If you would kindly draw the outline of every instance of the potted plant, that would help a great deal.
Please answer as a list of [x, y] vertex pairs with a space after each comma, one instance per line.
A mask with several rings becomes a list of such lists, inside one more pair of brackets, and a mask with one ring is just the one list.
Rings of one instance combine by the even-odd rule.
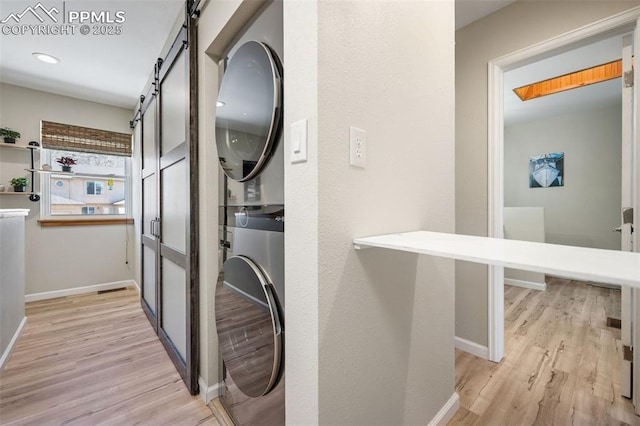
[[28, 183], [27, 179], [23, 177], [19, 177], [11, 179], [10, 184], [14, 187], [14, 191], [17, 192], [25, 192], [25, 189]]
[[21, 138], [21, 134], [18, 132], [6, 127], [0, 129], [0, 136], [4, 137], [4, 142], [7, 143], [15, 143], [17, 138]]
[[60, 164], [62, 165], [62, 171], [65, 172], [71, 172], [71, 166], [76, 164], [76, 160], [70, 157], [63, 157], [65, 156], [56, 159], [56, 161]]

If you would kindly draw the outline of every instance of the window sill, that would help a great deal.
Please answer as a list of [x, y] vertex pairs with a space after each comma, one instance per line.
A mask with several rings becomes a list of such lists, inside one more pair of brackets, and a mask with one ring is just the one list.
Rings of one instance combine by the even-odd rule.
[[77, 219], [43, 219], [37, 220], [41, 227], [50, 227], [73, 226], [93, 226], [112, 225], [133, 224], [134, 222], [133, 218], [105, 218]]

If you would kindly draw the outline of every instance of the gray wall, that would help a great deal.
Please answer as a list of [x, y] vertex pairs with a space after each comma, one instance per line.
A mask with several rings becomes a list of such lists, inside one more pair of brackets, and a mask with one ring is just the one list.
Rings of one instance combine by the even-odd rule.
[[[621, 108], [619, 104], [613, 106], [555, 116], [505, 127], [504, 139], [505, 143], [505, 207], [545, 207], [545, 235], [547, 243], [620, 250], [620, 234], [611, 231], [620, 223], [621, 179]], [[549, 188], [528, 188], [528, 157], [551, 152], [565, 152], [564, 186]]]
[[[30, 212], [26, 222], [26, 245], [28, 258], [38, 260], [33, 267], [26, 268], [26, 294], [33, 294], [70, 289], [91, 285], [130, 280], [134, 278], [135, 259], [133, 255], [134, 239], [133, 225], [57, 227], [42, 228], [37, 222], [40, 217], [40, 202], [30, 202], [27, 196], [0, 196], [0, 208], [29, 208]], [[0, 126], [14, 128], [23, 134], [18, 143], [25, 145], [31, 140], [40, 141], [40, 121], [44, 120], [128, 133], [132, 111], [126, 109], [6, 84], [0, 84]], [[29, 152], [5, 149], [0, 152], [0, 181], [8, 187], [8, 181], [14, 176], [26, 176], [25, 167], [29, 167]], [[39, 188], [39, 175], [36, 175], [36, 188]], [[124, 263], [128, 258], [129, 264]]]
[[[567, 1], [547, 2], [521, 0], [456, 32], [456, 224], [456, 233], [487, 236], [488, 221], [487, 162], [487, 63], [496, 58], [546, 40], [628, 9], [640, 4], [636, 1], [614, 1], [576, 2]], [[487, 312], [487, 267], [457, 261], [456, 268], [456, 335], [484, 346], [488, 345]]]

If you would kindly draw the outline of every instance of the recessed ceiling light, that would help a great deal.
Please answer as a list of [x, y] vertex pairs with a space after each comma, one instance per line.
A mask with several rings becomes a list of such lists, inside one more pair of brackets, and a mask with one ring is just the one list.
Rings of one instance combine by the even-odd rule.
[[62, 62], [57, 58], [53, 56], [43, 53], [37, 52], [35, 52], [31, 54], [41, 61], [47, 63], [52, 64], [56, 64], [60, 62]]
[[216, 106], [218, 107], [222, 107], [226, 105], [225, 103], [221, 101], [217, 101]]

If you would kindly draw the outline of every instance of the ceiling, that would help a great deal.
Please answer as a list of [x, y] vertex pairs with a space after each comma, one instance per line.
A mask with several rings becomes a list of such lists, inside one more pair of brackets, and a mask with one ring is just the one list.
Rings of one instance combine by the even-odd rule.
[[[512, 89], [526, 85], [609, 62], [621, 58], [622, 35], [618, 35], [570, 50], [566, 48], [563, 53], [537, 61], [505, 73], [504, 78], [504, 119], [505, 125], [552, 116], [569, 111], [578, 111], [607, 106], [621, 102], [622, 89], [620, 79], [616, 79], [524, 102], [514, 94]], [[515, 2], [515, 0], [498, 0], [494, 1], [476, 0], [456, 0], [456, 29], [459, 29]]]
[[455, 0], [455, 26], [456, 30], [466, 26], [473, 22], [482, 18], [503, 8], [516, 1], [517, 0]]
[[620, 59], [622, 55], [622, 35], [602, 40], [510, 71], [504, 74], [504, 116], [506, 125], [552, 116], [570, 111], [574, 112], [621, 103], [622, 85], [619, 78], [527, 101], [521, 101], [513, 91], [514, 88], [577, 71]]
[[[153, 71], [153, 67], [175, 22], [182, 10], [183, 0], [130, 0], [124, 1], [74, 0], [46, 1], [38, 8], [38, 1], [24, 1], [0, 0], [0, 21], [9, 20], [1, 25], [3, 32], [0, 36], [0, 81], [11, 84], [132, 109], [135, 105]], [[123, 16], [124, 20], [120, 25], [121, 33], [108, 35], [93, 34], [94, 30], [118, 31], [115, 24], [89, 24], [90, 33], [84, 36], [80, 32], [80, 23], [69, 24], [70, 13], [79, 11], [105, 12], [103, 18], [113, 21]], [[8, 25], [12, 31], [36, 24], [49, 28], [61, 28], [66, 25], [75, 25], [75, 34], [41, 35], [31, 35], [28, 28], [26, 34], [3, 34]], [[43, 63], [32, 56], [32, 52], [43, 52], [59, 58], [61, 63], [54, 65]], [[118, 11], [124, 12], [117, 16]]]
[[[107, 12], [113, 19], [118, 11], [123, 11], [125, 20], [121, 25], [121, 35], [79, 34], [80, 25], [76, 25], [75, 34], [49, 35], [0, 35], [0, 81], [7, 83], [127, 108], [133, 108], [151, 73], [158, 54], [161, 50], [172, 27], [182, 10], [183, 0], [71, 0], [45, 1], [46, 7], [37, 8], [38, 1], [0, 0], [0, 21], [9, 20], [1, 26], [13, 25], [55, 24], [50, 17], [44, 15], [45, 9], [60, 22], [63, 16], [68, 17], [71, 11]], [[556, 58], [551, 58], [505, 73], [505, 121], [509, 123], [528, 117], [554, 113], [567, 108], [569, 104], [583, 104], [584, 96], [593, 96], [596, 102], [613, 102], [616, 80], [523, 103], [510, 93], [512, 88], [620, 58], [610, 53], [619, 51], [619, 40], [608, 40], [597, 45], [579, 49]], [[456, 0], [456, 28], [461, 28], [514, 2], [514, 0]], [[56, 65], [42, 63], [32, 56], [32, 52], [44, 52], [60, 58], [62, 62]], [[40, 23], [32, 11], [37, 12], [44, 21]], [[17, 24], [12, 14], [21, 20]]]
[[[153, 69], [153, 65], [183, 5], [184, 0], [70, 0], [46, 1], [38, 8], [38, 0], [1, 0], [0, 5], [0, 21], [7, 20], [2, 26], [23, 27], [29, 25], [60, 26], [64, 15], [67, 22], [71, 12], [82, 11], [107, 12], [113, 20], [119, 10], [124, 12], [125, 21], [121, 25], [121, 33], [117, 35], [80, 34], [80, 24], [75, 23], [75, 34], [44, 35], [20, 34], [0, 35], [0, 81], [6, 83], [127, 108], [133, 108]], [[456, 0], [456, 28], [460, 28], [513, 2], [513, 0]], [[32, 56], [32, 52], [43, 52], [61, 59], [61, 63], [53, 65], [40, 62]], [[98, 30], [109, 27], [98, 25]]]

